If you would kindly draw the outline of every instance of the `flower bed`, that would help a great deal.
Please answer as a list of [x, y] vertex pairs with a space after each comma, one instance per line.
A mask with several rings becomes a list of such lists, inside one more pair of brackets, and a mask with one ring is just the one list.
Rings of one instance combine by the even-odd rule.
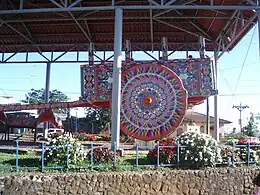
[[[159, 144], [157, 144], [154, 149], [150, 150], [147, 156], [148, 161], [152, 164], [156, 164], [157, 163], [158, 155], [158, 145], [159, 145], [159, 163], [167, 164], [171, 163], [175, 163], [177, 155], [176, 154], [176, 148], [174, 148], [176, 145], [176, 144], [174, 141], [174, 139], [167, 139], [169, 140], [164, 140], [159, 142]], [[171, 146], [173, 147], [171, 148], [169, 147], [163, 147], [165, 146]]]
[[79, 140], [80, 141], [95, 141], [96, 140], [96, 136], [92, 134], [83, 133], [79, 132], [80, 133], [77, 132], [72, 134], [74, 135], [73, 136], [74, 138]]

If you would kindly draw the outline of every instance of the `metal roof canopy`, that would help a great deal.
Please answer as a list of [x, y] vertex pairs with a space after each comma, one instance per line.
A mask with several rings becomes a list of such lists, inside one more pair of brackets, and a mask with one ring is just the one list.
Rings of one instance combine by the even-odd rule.
[[[114, 10], [119, 7], [124, 10], [123, 27], [123, 42], [127, 39], [131, 41], [132, 51], [157, 51], [161, 50], [161, 41], [162, 37], [167, 37], [169, 51], [198, 51], [199, 47], [199, 36], [205, 37], [206, 41], [206, 51], [212, 51], [216, 50], [220, 51], [219, 56], [226, 51], [232, 50], [245, 34], [253, 27], [257, 20], [257, 10], [260, 8], [254, 0], [141, 0], [108, 0], [100, 1], [90, 0], [86, 1], [82, 0], [77, 0], [73, 1], [69, 0], [38, 0], [37, 2], [29, 0], [3, 0], [0, 5], [0, 52], [5, 53], [10, 53], [33, 52], [38, 52], [47, 61], [52, 63], [58, 61], [52, 57], [50, 59], [41, 52], [72, 51], [85, 51], [89, 49], [89, 43], [93, 43], [96, 51], [114, 51], [114, 27], [115, 15]], [[6, 59], [2, 56], [0, 63], [14, 63], [9, 60], [14, 56], [11, 55]], [[72, 61], [78, 62], [79, 58]]]

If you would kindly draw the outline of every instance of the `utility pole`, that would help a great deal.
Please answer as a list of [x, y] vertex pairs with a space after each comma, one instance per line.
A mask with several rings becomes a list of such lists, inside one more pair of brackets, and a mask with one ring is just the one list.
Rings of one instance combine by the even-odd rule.
[[244, 133], [244, 132], [242, 128], [242, 111], [247, 108], [249, 108], [247, 105], [243, 106], [241, 102], [239, 106], [234, 106], [234, 104], [232, 108], [236, 108], [240, 113], [240, 120], [239, 118], [240, 129], [243, 135]]

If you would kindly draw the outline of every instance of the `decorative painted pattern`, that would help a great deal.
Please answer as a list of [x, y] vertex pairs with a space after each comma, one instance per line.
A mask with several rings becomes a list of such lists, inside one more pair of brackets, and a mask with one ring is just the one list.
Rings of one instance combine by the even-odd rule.
[[191, 96], [200, 96], [200, 84], [198, 72], [199, 72], [199, 64], [193, 61], [189, 61], [185, 59], [186, 60], [177, 60], [165, 62], [165, 65], [178, 75], [181, 79], [185, 88], [188, 92], [188, 95]]
[[105, 101], [110, 99], [111, 98], [112, 90], [112, 83], [113, 65], [111, 64], [107, 64], [103, 65], [98, 65], [95, 69], [95, 75], [96, 81], [95, 79], [96, 89], [95, 91], [96, 95], [96, 100], [99, 101]]
[[7, 124], [8, 126], [17, 127], [22, 127], [35, 128], [37, 124], [37, 118], [36, 118], [33, 116], [28, 116], [28, 114], [19, 113], [21, 114], [13, 113], [8, 113], [10, 114], [6, 114], [7, 118]]
[[[159, 62], [155, 61], [132, 61], [127, 63], [125, 62], [122, 63], [122, 74], [130, 68], [136, 65], [147, 64], [160, 65], [164, 65], [170, 69], [180, 77], [187, 92], [189, 97], [207, 97], [213, 95], [217, 93], [214, 86], [214, 78], [212, 70], [213, 68], [212, 64], [212, 60], [207, 58], [205, 59], [196, 58], [192, 59], [179, 59], [163, 61]], [[86, 79], [89, 79], [83, 84], [89, 84], [85, 86], [90, 88], [85, 88], [84, 99], [91, 101], [110, 101], [112, 93], [112, 83], [113, 63], [95, 66], [94, 71], [92, 66], [82, 66], [85, 72], [93, 74], [91, 76], [87, 76]], [[89, 69], [88, 72], [84, 69]]]
[[79, 100], [80, 101], [68, 102], [59, 102], [49, 103], [33, 104], [15, 105], [9, 104], [11, 105], [0, 105], [0, 112], [14, 111], [27, 110], [32, 110], [36, 109], [38, 110], [47, 109], [64, 108], [83, 107], [90, 107], [109, 108], [109, 106], [110, 106], [108, 101], [104, 102], [87, 102]]
[[92, 102], [96, 100], [95, 95], [95, 67], [91, 66], [87, 66], [88, 67], [86, 68], [83, 68], [86, 67], [86, 66], [81, 66], [81, 67], [83, 71], [83, 86], [84, 90], [83, 94], [84, 100], [88, 102]]
[[144, 140], [158, 140], [174, 131], [180, 124], [185, 114], [187, 107], [187, 92], [184, 88], [181, 80], [175, 73], [166, 67], [161, 65], [143, 64], [134, 66], [125, 71], [122, 76], [122, 91], [121, 114], [121, 130], [126, 134], [137, 139]]
[[217, 92], [218, 91], [214, 90], [214, 80], [213, 69], [213, 65], [211, 61], [203, 61], [205, 62], [201, 62], [200, 64], [201, 72], [200, 70], [201, 78], [201, 92], [202, 96], [209, 96], [217, 94]]

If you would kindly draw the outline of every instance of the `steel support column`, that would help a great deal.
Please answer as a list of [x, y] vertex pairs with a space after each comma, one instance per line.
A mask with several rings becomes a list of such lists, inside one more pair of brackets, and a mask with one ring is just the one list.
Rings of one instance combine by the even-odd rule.
[[[206, 102], [206, 134], [210, 135], [210, 122], [209, 107], [209, 97], [207, 97]], [[204, 131], [205, 133], [205, 130]]]
[[94, 48], [93, 43], [90, 42], [89, 47], [88, 55], [89, 61], [89, 65], [93, 66], [94, 64]]
[[[204, 128], [204, 133], [210, 134], [210, 122], [209, 107], [209, 97], [207, 97], [206, 102], [206, 132], [205, 130]], [[201, 59], [205, 58], [205, 38], [201, 36], [200, 35], [199, 43], [200, 41], [200, 46], [199, 50], [200, 56]]]
[[[50, 87], [50, 76], [51, 68], [51, 64], [49, 61], [47, 64], [46, 70], [46, 74], [45, 89], [45, 103], [49, 103], [49, 97], [50, 93], [49, 95]], [[45, 130], [46, 129], [48, 128], [48, 122], [46, 122], [44, 123], [43, 136], [45, 140], [47, 138], [47, 134]]]
[[168, 59], [168, 48], [167, 39], [168, 38], [164, 37], [162, 39], [162, 59], [163, 61], [167, 61]]
[[[258, 18], [258, 32], [259, 46], [259, 58], [260, 56], [260, 9], [257, 10]], [[258, 7], [260, 4], [260, 0], [258, 0]]]
[[[217, 93], [214, 97], [214, 136], [217, 141], [219, 141], [219, 124], [218, 107], [218, 95]], [[216, 50], [214, 52], [214, 59], [215, 69], [215, 73], [216, 77], [215, 75], [216, 80], [215, 82], [216, 90], [218, 90], [219, 77], [218, 70], [219, 69], [218, 66], [218, 54]]]
[[205, 58], [205, 38], [201, 36], [200, 37], [200, 41], [199, 39], [200, 43], [200, 49], [199, 47], [200, 58]]
[[131, 47], [130, 40], [126, 40], [125, 43], [125, 59], [126, 63], [129, 63], [131, 60]]
[[115, 148], [117, 149], [119, 145], [120, 129], [120, 115], [121, 95], [121, 74], [122, 54], [122, 38], [123, 18], [123, 9], [119, 8], [116, 8], [115, 13], [115, 25], [114, 46], [114, 54], [113, 73], [113, 77], [112, 98], [112, 146], [113, 150]]

